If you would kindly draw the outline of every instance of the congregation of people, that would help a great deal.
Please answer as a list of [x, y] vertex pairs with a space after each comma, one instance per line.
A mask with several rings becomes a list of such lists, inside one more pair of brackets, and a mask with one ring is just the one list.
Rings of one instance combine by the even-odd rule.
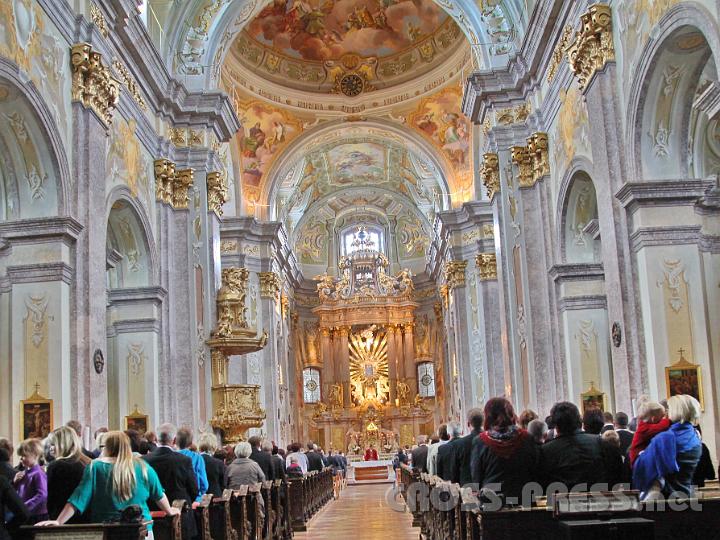
[[577, 406], [569, 402], [557, 402], [543, 421], [532, 409], [516, 414], [512, 404], [506, 398], [491, 398], [484, 407], [471, 409], [467, 416], [466, 434], [462, 435], [463, 427], [456, 423], [443, 424], [431, 438], [421, 435], [414, 447], [401, 449], [395, 458], [396, 467], [408, 467], [463, 486], [471, 485], [481, 496], [489, 492], [508, 506], [533, 503], [525, 499], [527, 494], [538, 495], [529, 486], [540, 487], [542, 493], [562, 491], [606, 491], [610, 489], [637, 489], [642, 500], [692, 496], [695, 487], [717, 478], [707, 446], [703, 443], [699, 424], [701, 410], [699, 402], [690, 395], [676, 395], [661, 404], [642, 397], [638, 401], [638, 414], [632, 420], [623, 412], [611, 413], [592, 408], [581, 414]]
[[[221, 497], [224, 490], [271, 480], [298, 477], [330, 466], [336, 475], [344, 475], [348, 461], [342, 453], [324, 452], [311, 441], [303, 447], [298, 443], [290, 444], [286, 450], [256, 436], [234, 446], [220, 446], [214, 433], [202, 433], [195, 443], [192, 430], [163, 423], [156, 431], [142, 434], [134, 430], [112, 431], [102, 428], [95, 432], [95, 449], [84, 448], [81, 439], [82, 425], [71, 420], [44, 439], [27, 439], [18, 444], [16, 450], [9, 439], [0, 438], [0, 532], [0, 540], [10, 539], [21, 525], [53, 526], [77, 523], [96, 523], [122, 520], [124, 513], [139, 509], [143, 520], [152, 522], [151, 511], [161, 511], [168, 515], [180, 514], [180, 510], [172, 506], [173, 501], [181, 500], [190, 505], [201, 500], [205, 494]], [[194, 538], [198, 533], [192, 513], [184, 513], [182, 520], [183, 538]], [[152, 535], [152, 524], [147, 528]]]

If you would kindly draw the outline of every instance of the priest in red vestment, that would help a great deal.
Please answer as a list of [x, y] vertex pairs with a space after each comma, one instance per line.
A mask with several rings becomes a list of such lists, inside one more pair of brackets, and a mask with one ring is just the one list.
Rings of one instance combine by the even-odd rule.
[[377, 450], [373, 447], [372, 443], [369, 448], [367, 448], [365, 452], [364, 459], [365, 461], [378, 460], [378, 455]]

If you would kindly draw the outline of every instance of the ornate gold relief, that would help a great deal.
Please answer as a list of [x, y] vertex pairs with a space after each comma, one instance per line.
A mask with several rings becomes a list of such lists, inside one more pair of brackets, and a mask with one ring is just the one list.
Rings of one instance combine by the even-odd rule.
[[281, 280], [279, 275], [274, 272], [259, 272], [258, 274], [260, 286], [260, 295], [264, 298], [272, 298], [277, 299], [281, 288]]
[[441, 286], [440, 286], [439, 290], [441, 298], [442, 298], [442, 308], [447, 309], [449, 308], [449, 299], [450, 295], [449, 294], [450, 290], [449, 285], [445, 284]]
[[101, 54], [92, 50], [92, 46], [87, 43], [79, 43], [72, 46], [71, 51], [72, 86], [72, 100], [81, 102], [84, 107], [93, 109], [102, 120], [107, 127], [111, 124], [113, 112], [119, 102], [120, 82], [112, 76], [108, 67], [103, 64]]
[[497, 280], [497, 268], [496, 253], [481, 253], [476, 255], [476, 266], [478, 270], [480, 281], [492, 280]]
[[169, 128], [168, 132], [169, 138], [172, 144], [176, 146], [186, 146], [186, 134], [184, 128]]
[[249, 272], [246, 268], [234, 267], [222, 268], [222, 284], [217, 294], [217, 325], [208, 342], [209, 346], [221, 349], [226, 355], [234, 355], [245, 354], [262, 349], [267, 341], [267, 331], [259, 336], [254, 328], [249, 328], [246, 312], [247, 312], [246, 300], [249, 276]]
[[119, 60], [115, 59], [112, 64], [115, 69], [120, 75], [122, 81], [141, 110], [146, 111], [147, 107], [146, 103], [140, 92], [136, 82], [125, 65], [122, 64]]
[[467, 261], [449, 261], [445, 264], [444, 271], [445, 279], [450, 291], [456, 288], [465, 286], [465, 270], [467, 266]]
[[511, 149], [511, 156], [512, 162], [516, 164], [518, 168], [518, 178], [520, 187], [532, 187], [534, 183], [532, 165], [532, 160], [528, 151], [528, 147], [524, 146], [513, 146]]
[[533, 183], [539, 180], [543, 177], [550, 174], [548, 134], [543, 132], [536, 132], [527, 139], [528, 145], [528, 154], [532, 161], [532, 171]]
[[483, 156], [483, 161], [480, 173], [482, 178], [483, 183], [487, 190], [489, 198], [492, 199], [496, 193], [500, 191], [499, 164], [498, 154], [494, 153], [485, 153]]
[[508, 125], [523, 122], [527, 119], [530, 114], [530, 105], [526, 102], [514, 107], [498, 110], [496, 113], [496, 123], [502, 125]]
[[103, 37], [108, 38], [108, 30], [105, 17], [97, 5], [91, 3], [90, 8], [90, 15], [91, 19]]
[[188, 137], [187, 141], [189, 146], [203, 146], [203, 136], [202, 138], [203, 133], [201, 131], [197, 131], [191, 128], [188, 131]]
[[235, 443], [243, 440], [248, 429], [255, 427], [261, 427], [266, 416], [266, 412], [260, 405], [260, 385], [223, 385], [212, 388], [214, 415], [210, 422], [213, 427], [223, 431], [223, 437], [226, 442]]
[[164, 158], [154, 160], [154, 169], [156, 188], [156, 199], [167, 204], [172, 204], [172, 180], [175, 175], [175, 164], [169, 160]]
[[442, 303], [438, 302], [433, 304], [433, 308], [435, 316], [436, 322], [440, 324], [443, 320], [443, 308]]
[[567, 49], [569, 64], [573, 72], [578, 78], [580, 89], [584, 90], [594, 73], [604, 67], [607, 62], [615, 60], [614, 48], [612, 34], [612, 16], [610, 6], [605, 4], [592, 4], [588, 12], [581, 15], [581, 28], [576, 32], [574, 41]]
[[173, 179], [172, 188], [173, 188], [172, 199], [173, 207], [177, 209], [187, 209], [190, 198], [188, 193], [190, 186], [192, 186], [194, 178], [194, 174], [192, 169], [184, 169], [176, 172], [176, 174]]
[[226, 176], [223, 172], [216, 171], [207, 173], [207, 186], [208, 206], [209, 210], [213, 211], [219, 217], [223, 215], [222, 207], [229, 199], [228, 189]]
[[571, 25], [566, 25], [563, 31], [563, 33], [554, 51], [548, 66], [547, 82], [551, 82], [554, 78], [556, 74], [563, 57], [565, 56], [568, 45], [573, 33], [573, 29]]

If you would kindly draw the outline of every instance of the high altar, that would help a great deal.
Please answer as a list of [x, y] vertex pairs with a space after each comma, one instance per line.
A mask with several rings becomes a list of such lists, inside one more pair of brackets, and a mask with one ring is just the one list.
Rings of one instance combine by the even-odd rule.
[[414, 338], [416, 303], [412, 300], [413, 284], [409, 270], [403, 270], [396, 275], [390, 275], [388, 259], [378, 252], [360, 229], [356, 239], [358, 249], [339, 261], [339, 278], [335, 279], [326, 274], [316, 277], [320, 305], [312, 310], [319, 320], [320, 344], [319, 354], [310, 354], [305, 360], [305, 367], [317, 367], [322, 373], [322, 398], [307, 414], [312, 431], [323, 448], [346, 452], [350, 459], [361, 459], [365, 450], [372, 444], [381, 456], [393, 454], [400, 445], [413, 444], [414, 434], [420, 433], [425, 425], [432, 422], [434, 399], [419, 397], [416, 362], [429, 360], [417, 356]]

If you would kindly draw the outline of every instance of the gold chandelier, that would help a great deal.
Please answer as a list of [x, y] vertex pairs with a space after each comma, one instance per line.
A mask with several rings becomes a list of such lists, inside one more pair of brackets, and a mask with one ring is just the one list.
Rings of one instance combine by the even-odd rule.
[[350, 375], [352, 390], [352, 398], [354, 406], [363, 406], [368, 404], [383, 405], [388, 401], [390, 387], [389, 383], [388, 364], [387, 339], [385, 332], [379, 331], [374, 325], [361, 332], [350, 334], [350, 339], [348, 344], [350, 353]]

